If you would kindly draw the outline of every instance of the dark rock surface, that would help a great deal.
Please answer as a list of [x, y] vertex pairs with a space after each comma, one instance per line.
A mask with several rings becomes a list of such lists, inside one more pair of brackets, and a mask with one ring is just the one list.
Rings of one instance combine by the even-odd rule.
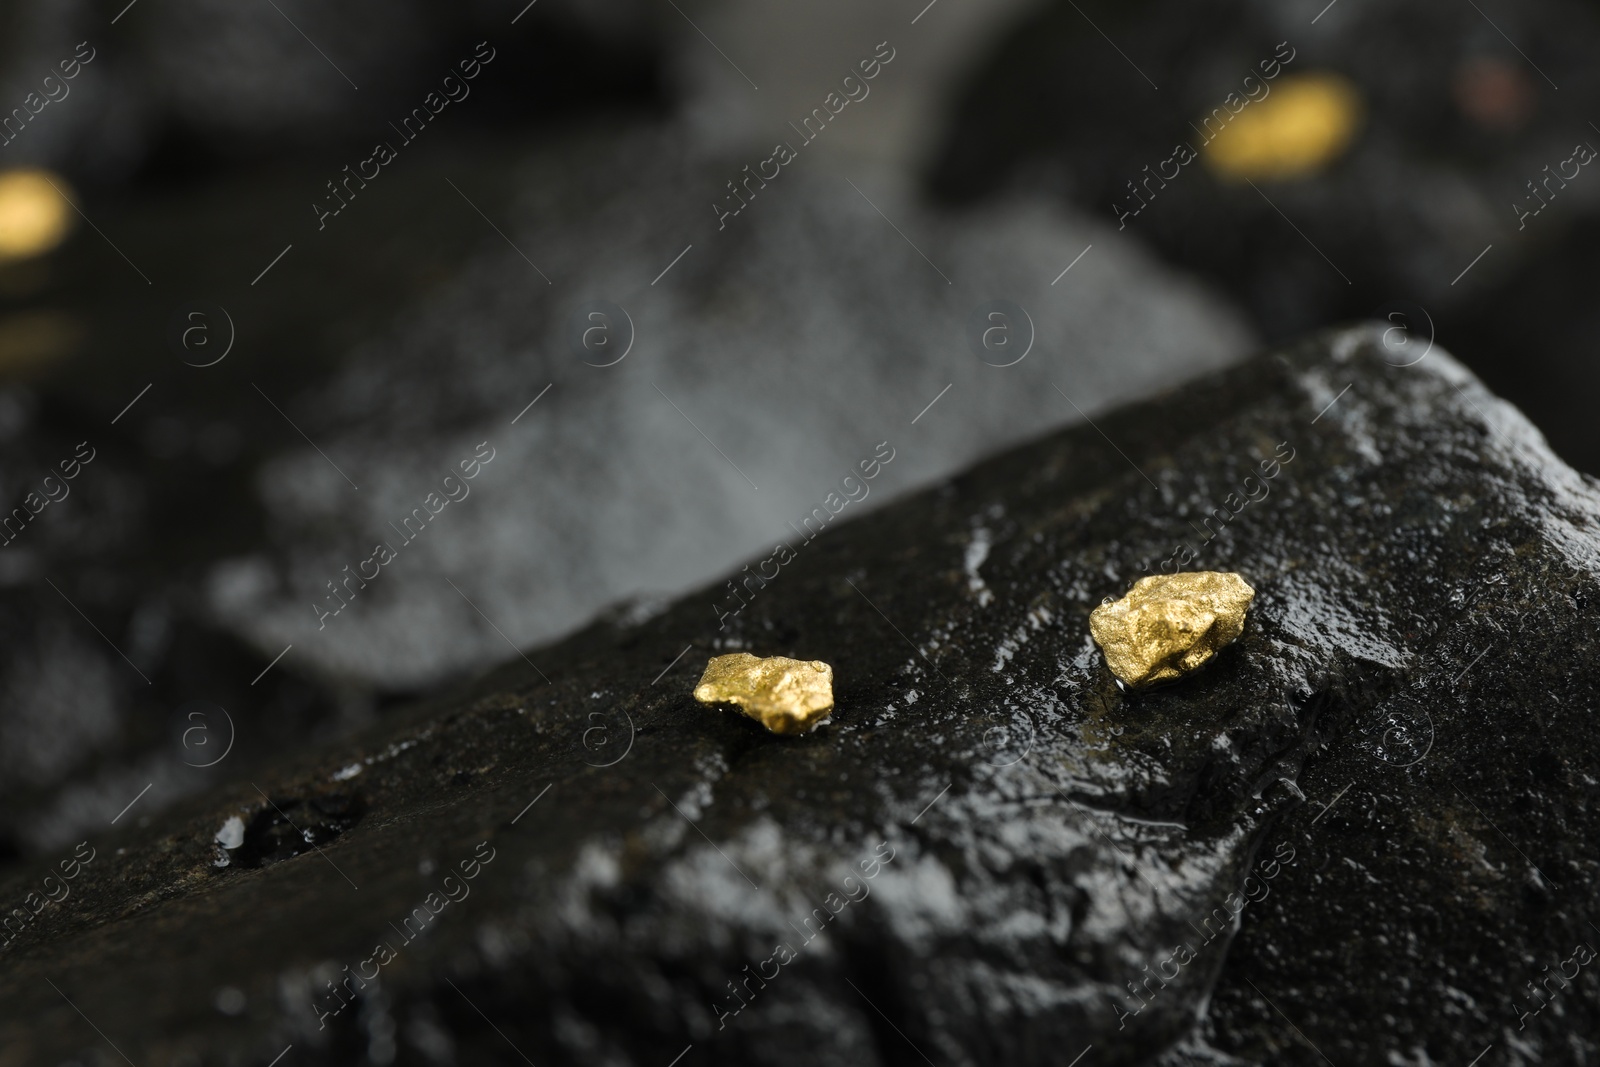
[[[86, 1060], [210, 1064], [266, 1063], [292, 1043], [294, 1063], [639, 1063], [1069, 1063], [1185, 1063], [1449, 1063], [1590, 1062], [1600, 1051], [1591, 967], [1536, 1016], [1524, 982], [1543, 978], [1593, 932], [1593, 705], [1600, 492], [1554, 459], [1535, 430], [1437, 349], [1416, 367], [1391, 367], [1376, 329], [1323, 336], [1018, 450], [813, 541], [719, 635], [709, 589], [636, 626], [602, 624], [331, 747], [182, 805], [150, 826], [94, 839], [95, 856], [0, 956], [0, 1065]], [[1242, 571], [1259, 592], [1243, 636], [1202, 673], [1137, 697], [1119, 691], [1086, 634], [1087, 612], [1188, 543], [1204, 567]], [[829, 726], [794, 740], [694, 703], [688, 692], [708, 656], [730, 648], [825, 659], [836, 669], [838, 707]], [[320, 1029], [311, 998], [388, 942], [394, 955], [359, 997]], [[405, 918], [441, 889], [466, 895], [406, 941]], [[45, 867], [30, 863], [0, 885], [8, 909], [44, 884]], [[748, 965], [771, 978], [739, 1012], [730, 987]], [[1228, 517], [1209, 544], [1196, 528], [1215, 507]], [[772, 977], [775, 946], [794, 950]]]

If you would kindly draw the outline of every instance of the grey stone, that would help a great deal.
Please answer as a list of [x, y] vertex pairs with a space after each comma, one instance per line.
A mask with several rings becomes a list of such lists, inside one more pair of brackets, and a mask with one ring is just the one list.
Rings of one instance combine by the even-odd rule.
[[[883, 440], [896, 455], [860, 506], [871, 507], [1010, 444], [1244, 356], [1253, 342], [1228, 308], [1084, 219], [1024, 201], [954, 218], [926, 211], [895, 188], [893, 174], [866, 170], [852, 181], [792, 164], [719, 230], [710, 207], [750, 157], [699, 156], [669, 127], [527, 155], [516, 168], [518, 197], [507, 225], [451, 282], [357, 350], [337, 379], [290, 409], [318, 446], [287, 449], [265, 464], [257, 483], [270, 528], [258, 549], [217, 565], [210, 588], [215, 617], [270, 656], [292, 642], [291, 663], [324, 675], [392, 689], [422, 685], [571, 631], [619, 599], [672, 597], [784, 538]], [[1032, 349], [1015, 367], [990, 366], [966, 345], [968, 319], [995, 297], [1021, 305], [1031, 319]], [[481, 441], [496, 455], [464, 499], [410, 546], [399, 540], [399, 523]], [[626, 309], [613, 348], [632, 347], [614, 366], [571, 350], [572, 316], [598, 299]], [[326, 585], [370, 555], [385, 540], [402, 557], [341, 610]], [[705, 214], [683, 218], [683, 205], [700, 203]]]

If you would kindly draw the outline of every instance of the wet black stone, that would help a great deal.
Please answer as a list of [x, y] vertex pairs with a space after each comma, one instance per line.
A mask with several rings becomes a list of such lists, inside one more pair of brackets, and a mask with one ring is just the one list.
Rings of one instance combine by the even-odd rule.
[[[1415, 367], [1392, 367], [1376, 329], [1324, 335], [995, 458], [960, 477], [817, 537], [719, 633], [716, 585], [639, 624], [601, 623], [565, 641], [522, 660], [343, 740], [95, 842], [100, 856], [0, 954], [0, 1047], [18, 1064], [112, 1055], [74, 1006], [136, 1063], [266, 1063], [291, 1043], [296, 1063], [625, 1063], [1041, 1064], [1088, 1063], [1466, 1063], [1492, 1044], [1495, 1062], [1586, 1062], [1600, 1053], [1592, 966], [1534, 1016], [1526, 988], [1591, 940], [1600, 758], [1590, 722], [1600, 667], [1592, 605], [1600, 569], [1600, 488], [1557, 462], [1534, 429], [1437, 349]], [[1186, 546], [1205, 568], [1241, 571], [1259, 591], [1243, 636], [1181, 683], [1137, 695], [1119, 690], [1087, 635], [1087, 613]], [[788, 739], [690, 697], [708, 656], [733, 649], [824, 659], [836, 668], [832, 724]], [[358, 790], [366, 814], [326, 846], [256, 870], [213, 867], [214, 835], [230, 815], [263, 808], [255, 786], [280, 799]], [[0, 884], [2, 906], [20, 905], [46, 872], [31, 862]], [[332, 982], [378, 974], [342, 1010]], [[216, 1007], [224, 987], [244, 994], [237, 1014]]]
[[272, 798], [245, 825], [239, 848], [226, 851], [229, 865], [244, 868], [262, 867], [287, 860], [326, 844], [358, 823], [363, 811], [358, 796], [346, 793], [330, 793], [308, 799]]

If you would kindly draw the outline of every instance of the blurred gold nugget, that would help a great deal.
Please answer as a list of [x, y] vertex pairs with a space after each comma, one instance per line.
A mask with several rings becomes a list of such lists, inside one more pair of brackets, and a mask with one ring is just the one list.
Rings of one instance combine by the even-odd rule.
[[1222, 177], [1235, 180], [1284, 180], [1318, 173], [1342, 155], [1353, 141], [1361, 123], [1363, 107], [1361, 93], [1350, 80], [1328, 71], [1285, 77], [1266, 97], [1246, 108], [1204, 146], [1204, 161]]
[[61, 188], [65, 181], [47, 170], [17, 169], [0, 172], [0, 263], [7, 263], [36, 256], [55, 248], [65, 237], [71, 226], [70, 204]]
[[1255, 592], [1239, 574], [1228, 572], [1184, 572], [1171, 575], [1154, 575], [1140, 579], [1124, 597], [1096, 608], [1090, 615], [1090, 631], [1112, 671], [1123, 683], [1137, 687], [1178, 678], [1202, 666], [1242, 633], [1245, 617]]
[[736, 653], [712, 658], [693, 694], [703, 704], [731, 704], [775, 734], [795, 734], [804, 732], [826, 717], [833, 704], [831, 665], [821, 661], [802, 661], [779, 656], [762, 658], [746, 653]]

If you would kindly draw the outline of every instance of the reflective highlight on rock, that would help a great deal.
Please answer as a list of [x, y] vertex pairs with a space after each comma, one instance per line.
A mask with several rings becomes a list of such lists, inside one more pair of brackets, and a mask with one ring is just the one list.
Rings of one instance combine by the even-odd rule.
[[776, 734], [795, 734], [805, 732], [826, 717], [833, 704], [831, 665], [821, 661], [802, 661], [779, 656], [762, 658], [745, 652], [713, 657], [693, 693], [696, 699], [705, 704], [731, 704]]
[[1090, 631], [1114, 674], [1124, 683], [1136, 687], [1179, 678], [1201, 666], [1240, 635], [1255, 591], [1240, 575], [1229, 572], [1186, 572], [1170, 575], [1155, 575], [1140, 579], [1124, 597], [1096, 608], [1090, 615]]

